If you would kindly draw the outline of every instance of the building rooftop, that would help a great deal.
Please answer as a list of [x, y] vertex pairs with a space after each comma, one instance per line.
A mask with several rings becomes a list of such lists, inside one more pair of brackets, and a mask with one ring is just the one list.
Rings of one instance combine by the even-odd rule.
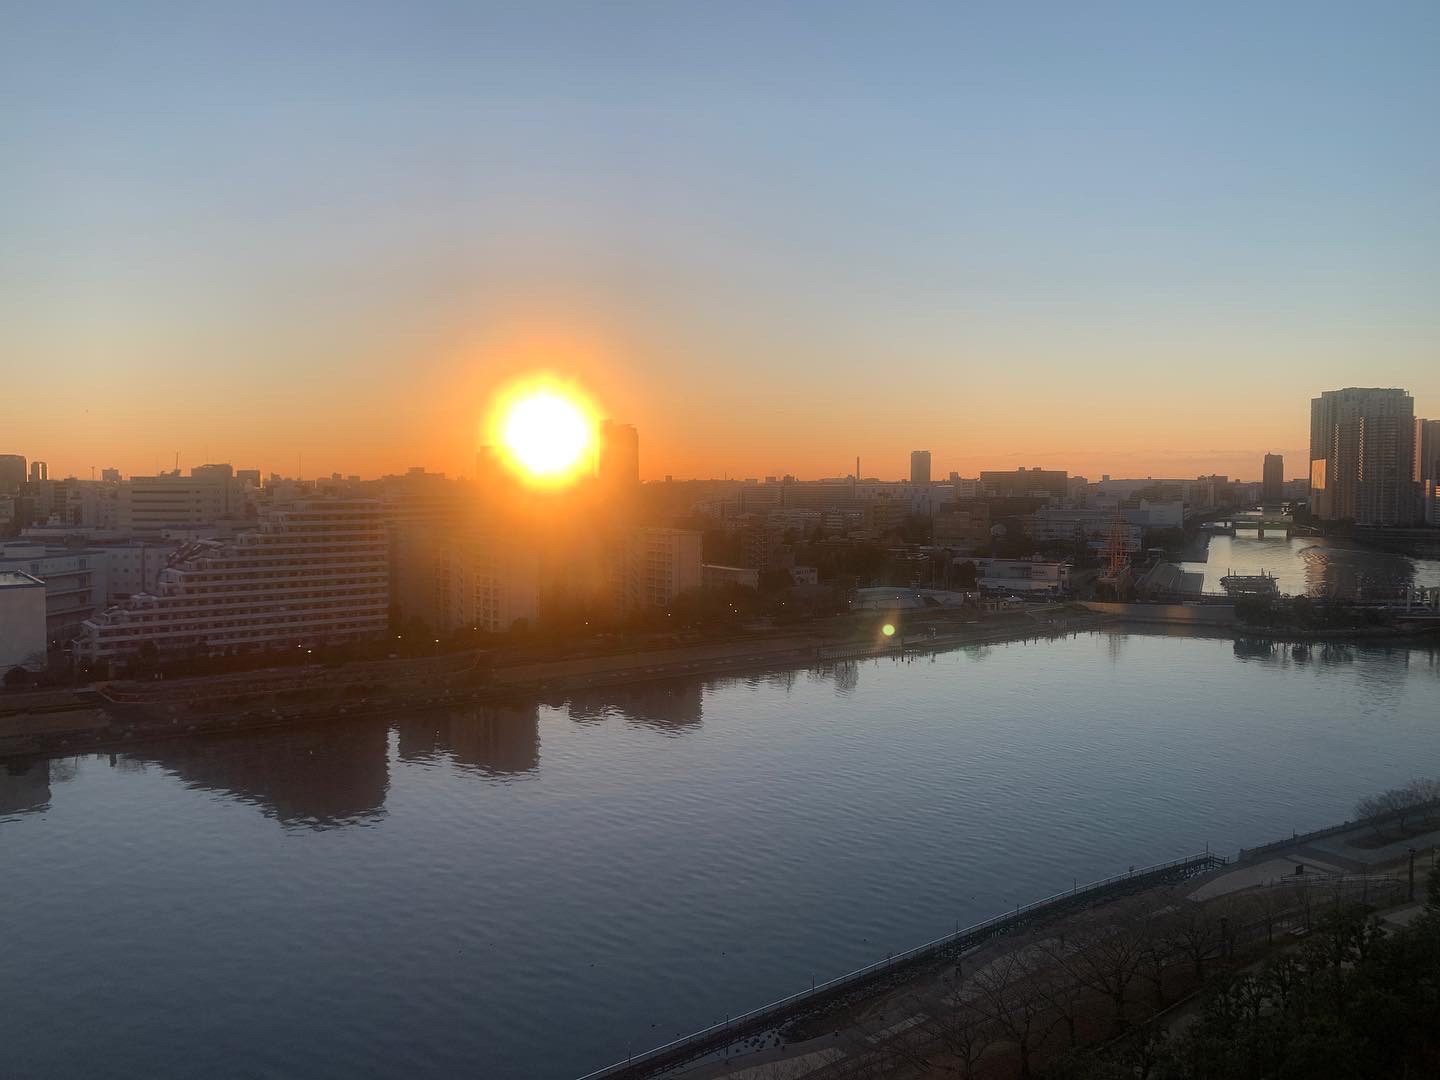
[[23, 572], [15, 571], [0, 571], [0, 588], [21, 588], [32, 587], [45, 588], [45, 583], [41, 580]]

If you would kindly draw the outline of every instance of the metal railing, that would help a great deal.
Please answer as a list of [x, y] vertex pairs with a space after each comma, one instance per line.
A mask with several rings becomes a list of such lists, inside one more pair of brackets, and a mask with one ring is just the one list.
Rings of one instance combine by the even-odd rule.
[[1055, 914], [1094, 898], [1175, 877], [1184, 878], [1226, 865], [1226, 858], [1208, 851], [1161, 863], [1150, 865], [1060, 892], [990, 918], [801, 991], [582, 1076], [579, 1080], [615, 1080], [645, 1077], [686, 1062], [738, 1040], [796, 1018], [852, 992], [882, 983], [900, 970], [924, 962], [960, 954], [990, 939], [1020, 928], [1031, 916]]

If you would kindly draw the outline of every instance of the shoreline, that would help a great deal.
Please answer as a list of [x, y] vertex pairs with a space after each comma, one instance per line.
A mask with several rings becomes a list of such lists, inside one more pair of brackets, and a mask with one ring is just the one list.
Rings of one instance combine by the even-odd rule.
[[220, 675], [153, 683], [98, 684], [90, 687], [19, 695], [14, 702], [0, 695], [0, 760], [122, 750], [152, 742], [372, 719], [402, 710], [442, 709], [552, 700], [557, 695], [685, 678], [799, 669], [865, 659], [923, 655], [956, 649], [1106, 630], [1219, 639], [1368, 646], [1440, 646], [1440, 628], [1309, 631], [1147, 620], [1058, 606], [1053, 610], [929, 625], [934, 636], [913, 635], [897, 642], [827, 640], [812, 634], [512, 665], [484, 673], [474, 664], [457, 667], [455, 654], [431, 664], [423, 661], [368, 662], [337, 669], [271, 669], [242, 676]]
[[[33, 708], [0, 715], [0, 760], [123, 750], [150, 742], [370, 719], [397, 711], [511, 704], [591, 689], [635, 685], [672, 679], [807, 668], [870, 658], [913, 656], [955, 648], [1060, 636], [1107, 627], [1109, 619], [1059, 610], [1043, 620], [1030, 614], [989, 621], [974, 620], [946, 633], [882, 644], [857, 640], [829, 642], [809, 636], [631, 653], [495, 669], [481, 685], [473, 684], [478, 668], [453, 669], [443, 677], [418, 665], [409, 685], [392, 688], [373, 680], [392, 677], [385, 664], [355, 665], [338, 672], [270, 669], [271, 687], [265, 686], [262, 672], [239, 679], [226, 675], [151, 684], [103, 685], [33, 696], [47, 700]], [[216, 711], [196, 712], [196, 705], [223, 702]], [[302, 703], [298, 698], [329, 695], [327, 700]], [[11, 703], [0, 697], [0, 709]]]

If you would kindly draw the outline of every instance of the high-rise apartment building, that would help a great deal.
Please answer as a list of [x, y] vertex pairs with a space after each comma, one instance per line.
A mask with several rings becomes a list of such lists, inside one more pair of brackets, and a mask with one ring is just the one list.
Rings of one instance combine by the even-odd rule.
[[1405, 390], [1394, 388], [1349, 388], [1324, 392], [1312, 401], [1310, 452], [1311, 512], [1325, 520], [1349, 520], [1361, 525], [1398, 526], [1411, 524], [1418, 516], [1414, 477], [1415, 431], [1412, 398]]
[[612, 594], [615, 605], [620, 610], [663, 606], [671, 602], [679, 593], [700, 587], [703, 582], [702, 559], [702, 534], [694, 531], [659, 527], [640, 527], [629, 530], [617, 539], [612, 562]]
[[636, 486], [639, 482], [639, 450], [637, 429], [632, 425], [616, 423], [606, 419], [601, 426], [598, 465], [598, 475], [602, 483], [620, 489]]
[[77, 655], [89, 661], [131, 657], [146, 640], [154, 643], [162, 654], [196, 650], [212, 653], [294, 647], [370, 637], [386, 631], [389, 598], [386, 537], [379, 501], [338, 498], [300, 500], [264, 511], [258, 528], [237, 534], [232, 541], [202, 540], [185, 545], [161, 574], [156, 594], [140, 594], [85, 621], [75, 645]]
[[912, 450], [910, 458], [910, 481], [912, 485], [929, 485], [931, 481], [931, 452], [927, 450]]
[[1440, 482], [1440, 420], [1434, 420], [1418, 418], [1415, 421], [1413, 478], [1423, 484], [1429, 482], [1432, 486]]
[[1284, 475], [1283, 456], [1278, 454], [1266, 454], [1263, 461], [1262, 484], [1262, 502], [1267, 505], [1277, 505], [1283, 502], [1284, 490]]
[[35, 483], [48, 480], [48, 463], [37, 460], [30, 462], [29, 475], [30, 482]]
[[26, 480], [26, 460], [22, 455], [0, 454], [0, 494], [12, 494], [17, 493]]

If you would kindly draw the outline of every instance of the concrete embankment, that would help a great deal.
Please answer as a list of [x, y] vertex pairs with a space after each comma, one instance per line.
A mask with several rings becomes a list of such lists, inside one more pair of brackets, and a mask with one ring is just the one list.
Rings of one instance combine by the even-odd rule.
[[403, 710], [481, 705], [584, 689], [664, 679], [810, 666], [869, 656], [900, 655], [1073, 632], [1108, 624], [1103, 617], [1061, 608], [1040, 617], [1012, 615], [983, 620], [942, 619], [922, 626], [912, 619], [915, 632], [903, 642], [805, 633], [489, 666], [478, 653], [357, 663], [334, 667], [292, 667], [186, 679], [105, 683], [81, 690], [54, 690], [18, 698], [0, 697], [0, 757], [116, 749], [151, 740], [385, 716]]
[[1132, 622], [1151, 622], [1208, 628], [1221, 627], [1232, 627], [1238, 625], [1234, 607], [1228, 604], [1158, 604], [1087, 601], [1082, 605], [1090, 611], [1119, 618]]

